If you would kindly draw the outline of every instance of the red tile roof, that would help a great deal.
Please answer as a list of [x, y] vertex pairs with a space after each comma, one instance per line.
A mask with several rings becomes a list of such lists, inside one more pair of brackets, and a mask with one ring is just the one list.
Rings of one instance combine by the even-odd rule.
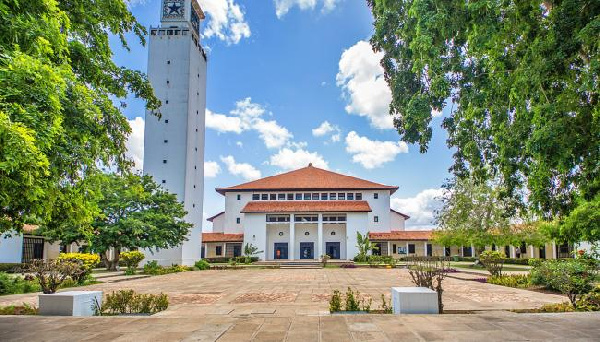
[[243, 242], [244, 236], [244, 234], [235, 234], [213, 233], [203, 233], [202, 236], [202, 241], [203, 243], [208, 242]]
[[309, 166], [303, 168], [278, 175], [267, 177], [239, 185], [226, 188], [217, 188], [216, 191], [224, 195], [227, 191], [250, 191], [279, 190], [283, 191], [304, 190], [340, 190], [344, 189], [361, 190], [389, 190], [392, 194], [399, 188], [395, 186], [389, 186], [373, 182], [350, 176], [340, 174], [326, 170], [314, 167], [310, 163]]
[[411, 217], [407, 215], [393, 209], [390, 209], [390, 211], [400, 215], [404, 217], [405, 220], [409, 219]]
[[249, 201], [241, 211], [243, 213], [269, 213], [292, 212], [370, 212], [372, 211], [367, 201]]
[[218, 213], [215, 215], [209, 218], [206, 219], [208, 220], [206, 221], [213, 222], [214, 219], [221, 215], [225, 213], [226, 212], [222, 212]]
[[404, 241], [422, 241], [431, 240], [433, 235], [433, 231], [390, 231], [392, 232], [380, 233], [369, 233], [370, 240], [377, 241], [401, 240]]

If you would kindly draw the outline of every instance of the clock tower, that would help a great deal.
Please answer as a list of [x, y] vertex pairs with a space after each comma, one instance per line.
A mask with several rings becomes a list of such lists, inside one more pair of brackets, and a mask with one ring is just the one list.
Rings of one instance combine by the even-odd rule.
[[179, 264], [192, 265], [201, 258], [204, 174], [204, 146], [207, 58], [201, 43], [200, 29], [204, 14], [197, 0], [161, 0], [161, 26], [150, 28], [148, 63], [148, 76], [156, 95], [161, 101], [160, 118], [150, 112], [146, 112], [144, 146], [144, 173], [152, 176], [157, 183], [170, 192], [176, 194], [179, 200], [183, 202], [187, 214], [185, 220], [193, 225], [187, 238], [180, 246], [158, 250], [145, 250], [146, 261], [156, 260], [163, 265]]

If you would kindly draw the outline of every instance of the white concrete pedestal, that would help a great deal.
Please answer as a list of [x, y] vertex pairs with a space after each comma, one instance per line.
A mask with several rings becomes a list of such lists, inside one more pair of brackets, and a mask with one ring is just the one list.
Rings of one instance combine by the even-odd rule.
[[100, 306], [102, 303], [102, 291], [70, 291], [51, 294], [39, 294], [39, 315], [62, 316], [93, 316], [96, 303]]
[[429, 288], [421, 287], [392, 287], [392, 306], [394, 314], [437, 314], [439, 313], [437, 293]]

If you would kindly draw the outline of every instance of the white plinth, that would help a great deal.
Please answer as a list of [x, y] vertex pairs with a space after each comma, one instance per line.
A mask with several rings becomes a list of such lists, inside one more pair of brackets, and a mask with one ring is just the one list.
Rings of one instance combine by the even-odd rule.
[[437, 314], [439, 313], [437, 293], [429, 288], [421, 287], [392, 287], [392, 306], [394, 314]]
[[39, 315], [64, 316], [93, 316], [96, 303], [101, 306], [102, 300], [102, 291], [70, 291], [51, 294], [39, 294]]

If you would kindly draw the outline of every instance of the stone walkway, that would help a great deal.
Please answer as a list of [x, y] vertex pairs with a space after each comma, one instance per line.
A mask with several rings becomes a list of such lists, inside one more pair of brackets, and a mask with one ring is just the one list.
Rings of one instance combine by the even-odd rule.
[[0, 341], [169, 341], [297, 341], [301, 342], [322, 341], [344, 342], [349, 341], [502, 341], [600, 341], [600, 313], [528, 314], [519, 314], [507, 312], [488, 312], [471, 315], [416, 315], [404, 316], [382, 315], [345, 315], [270, 317], [255, 315], [251, 317], [208, 316], [189, 318], [141, 317], [107, 317], [73, 318], [24, 316], [0, 316]]
[[[382, 293], [389, 299], [391, 286], [413, 286], [407, 271], [402, 269], [381, 269], [357, 268], [355, 269], [319, 269], [297, 270], [268, 269], [205, 271], [187, 272], [114, 283], [102, 283], [79, 288], [76, 290], [101, 290], [105, 292], [130, 288], [143, 293], [167, 293], [170, 298], [170, 308], [159, 315], [166, 317], [191, 317], [207, 315], [225, 315], [234, 316], [256, 314], [268, 314], [278, 316], [309, 315], [318, 315], [328, 312], [328, 300], [335, 289], [345, 292], [348, 286], [361, 292], [365, 299], [373, 298], [373, 310], [380, 306]], [[446, 278], [445, 283], [444, 301], [446, 310], [461, 311], [523, 309], [537, 308], [546, 303], [556, 303], [567, 301], [566, 297], [452, 278]], [[0, 296], [0, 305], [18, 305], [24, 302], [37, 305], [37, 294]], [[462, 275], [466, 279], [479, 277], [464, 273], [453, 273]]]

